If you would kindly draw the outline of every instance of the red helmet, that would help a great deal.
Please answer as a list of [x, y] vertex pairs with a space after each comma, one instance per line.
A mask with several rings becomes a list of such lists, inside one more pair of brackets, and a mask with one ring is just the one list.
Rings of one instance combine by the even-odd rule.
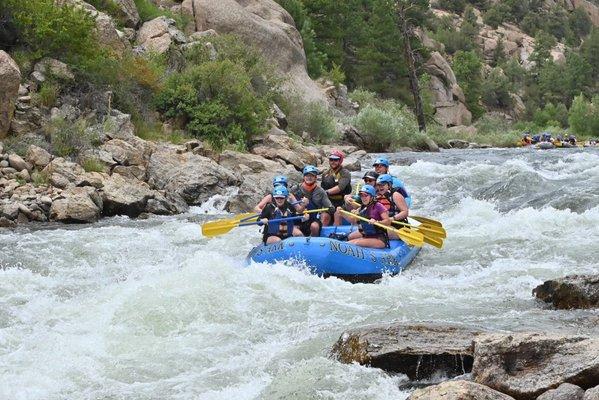
[[337, 158], [341, 161], [339, 162], [342, 163], [344, 159], [344, 153], [341, 151], [337, 149], [333, 149], [330, 154], [329, 157], [330, 158]]

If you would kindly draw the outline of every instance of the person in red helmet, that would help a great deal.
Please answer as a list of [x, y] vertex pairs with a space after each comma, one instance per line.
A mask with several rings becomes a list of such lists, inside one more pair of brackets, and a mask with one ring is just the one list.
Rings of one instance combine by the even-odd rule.
[[[349, 171], [342, 166], [344, 155], [340, 150], [334, 149], [330, 153], [328, 158], [330, 168], [323, 173], [321, 186], [326, 192], [333, 206], [336, 208], [344, 204], [344, 196], [352, 193], [351, 180], [351, 175]], [[333, 214], [321, 214], [323, 225], [330, 225], [333, 218]]]

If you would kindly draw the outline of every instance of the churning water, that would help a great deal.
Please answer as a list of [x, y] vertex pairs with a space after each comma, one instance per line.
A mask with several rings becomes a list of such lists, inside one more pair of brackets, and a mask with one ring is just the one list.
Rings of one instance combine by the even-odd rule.
[[531, 290], [544, 280], [574, 273], [597, 273], [599, 256], [599, 154], [598, 150], [491, 150], [446, 151], [440, 154], [401, 153], [392, 155], [393, 173], [403, 178], [415, 200], [413, 213], [441, 220], [449, 233], [442, 251], [427, 246], [407, 270], [378, 284], [352, 284], [336, 279], [322, 279], [283, 265], [245, 265], [245, 256], [260, 239], [258, 228], [241, 228], [211, 240], [202, 237], [197, 216], [155, 217], [140, 222], [116, 217], [93, 225], [0, 230], [0, 399], [129, 399], [404, 399], [410, 391], [399, 388], [406, 379], [357, 365], [343, 365], [328, 357], [331, 346], [345, 329], [370, 323], [394, 321], [443, 321], [511, 331], [534, 330], [598, 335], [598, 311], [554, 311], [541, 306], [531, 297]]

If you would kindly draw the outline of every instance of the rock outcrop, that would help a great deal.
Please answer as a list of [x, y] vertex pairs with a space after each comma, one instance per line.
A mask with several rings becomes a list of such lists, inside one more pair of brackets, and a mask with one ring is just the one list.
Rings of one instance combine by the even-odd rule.
[[187, 42], [185, 35], [176, 28], [175, 20], [162, 16], [154, 19], [143, 24], [137, 35], [137, 44], [143, 47], [144, 50], [160, 54], [164, 53], [174, 44], [182, 44]]
[[0, 49], [0, 139], [4, 138], [9, 130], [15, 107], [15, 103], [18, 93], [20, 83], [21, 75], [19, 68], [12, 58], [7, 53]]
[[282, 74], [286, 75], [288, 79], [288, 90], [294, 92], [308, 102], [318, 101], [324, 103], [326, 99], [315, 82], [310, 79], [306, 70], [306, 61], [301, 36], [288, 12], [273, 0], [222, 0], [218, 1], [206, 0], [192, 0], [191, 9], [194, 14], [195, 28], [198, 32], [213, 29], [220, 34], [230, 33], [239, 36], [245, 43], [258, 49], [266, 59], [272, 62]]
[[599, 340], [586, 337], [549, 335], [533, 333], [516, 333], [512, 334], [488, 334], [477, 337], [474, 342], [474, 362], [472, 373], [474, 381], [485, 385], [520, 400], [533, 400], [543, 393], [564, 383], [571, 383], [585, 389], [592, 387], [599, 381]]
[[582, 400], [585, 393], [583, 389], [578, 386], [567, 383], [564, 383], [555, 389], [551, 389], [539, 396], [536, 400]]
[[462, 125], [470, 125], [472, 119], [472, 115], [465, 105], [465, 98], [462, 90], [458, 84], [455, 75], [448, 62], [436, 51], [431, 53], [431, 58], [425, 63], [425, 69], [431, 78], [430, 87], [434, 97], [435, 119], [446, 127]]
[[477, 330], [459, 326], [435, 324], [419, 325], [406, 325], [399, 323], [379, 325], [353, 329], [344, 333], [333, 347], [332, 354], [340, 361], [346, 363], [356, 362], [363, 365], [369, 365], [387, 371], [406, 374], [410, 379], [414, 380], [430, 378], [434, 374], [442, 373], [449, 377], [457, 376], [470, 372], [472, 368], [474, 349], [474, 339], [483, 332]]
[[599, 275], [574, 275], [558, 279], [547, 281], [533, 289], [533, 295], [545, 302], [552, 303], [557, 309], [590, 308], [599, 308]]

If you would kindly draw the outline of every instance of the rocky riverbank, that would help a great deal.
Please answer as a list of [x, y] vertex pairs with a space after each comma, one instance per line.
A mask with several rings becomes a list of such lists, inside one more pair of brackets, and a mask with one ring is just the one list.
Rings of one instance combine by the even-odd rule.
[[[599, 400], [599, 340], [596, 336], [570, 335], [546, 332], [497, 332], [474, 326], [425, 323], [419, 324], [390, 323], [368, 326], [344, 332], [332, 349], [332, 356], [343, 363], [356, 363], [382, 369], [388, 372], [405, 374], [413, 383], [433, 385], [411, 393], [410, 400], [462, 399], [505, 400], [509, 399], [524, 400]], [[542, 300], [553, 303], [557, 308], [597, 308], [596, 295], [599, 288], [598, 275], [583, 276], [570, 276], [545, 282], [534, 289], [533, 294]]]

